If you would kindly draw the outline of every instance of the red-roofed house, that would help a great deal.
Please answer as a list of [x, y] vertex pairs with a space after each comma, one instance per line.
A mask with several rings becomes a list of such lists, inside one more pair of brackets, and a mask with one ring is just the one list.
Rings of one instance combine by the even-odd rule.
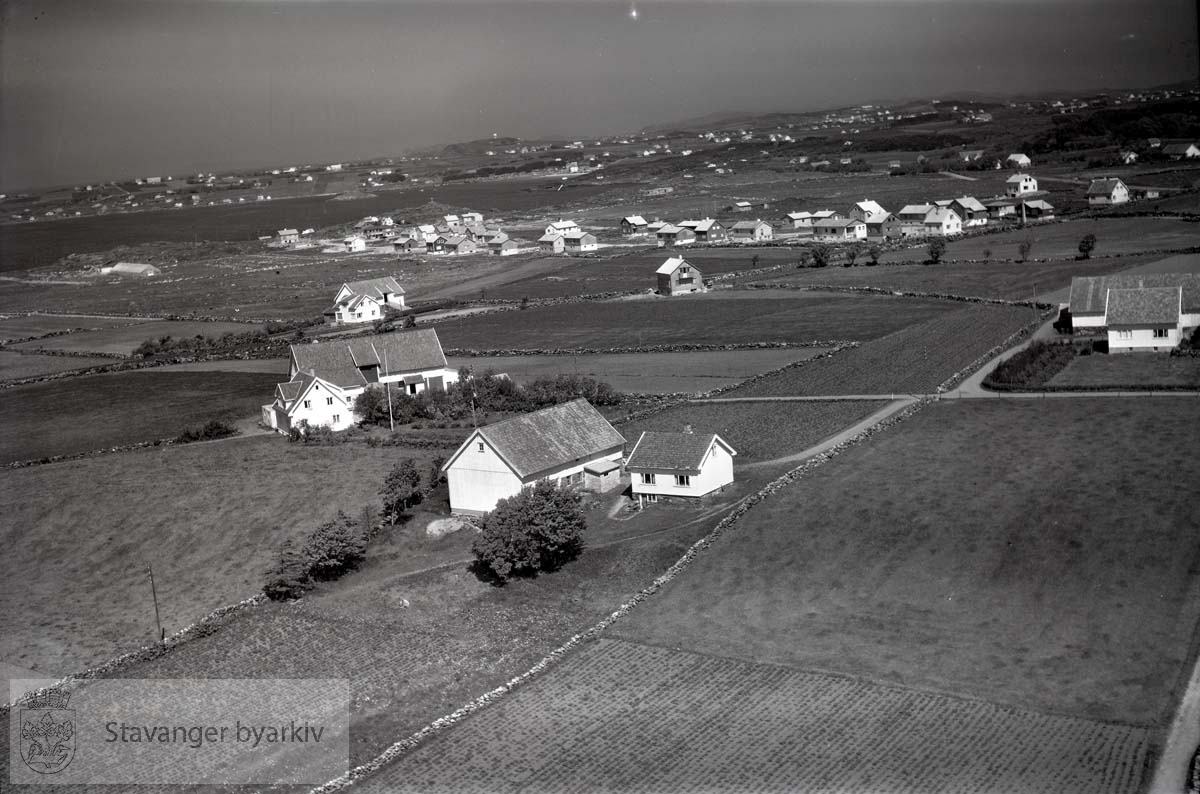
[[640, 500], [646, 496], [651, 501], [657, 501], [660, 496], [700, 497], [733, 483], [733, 458], [738, 453], [716, 434], [694, 434], [689, 429], [679, 433], [650, 431], [643, 432], [626, 461], [625, 468], [631, 474], [632, 491]]

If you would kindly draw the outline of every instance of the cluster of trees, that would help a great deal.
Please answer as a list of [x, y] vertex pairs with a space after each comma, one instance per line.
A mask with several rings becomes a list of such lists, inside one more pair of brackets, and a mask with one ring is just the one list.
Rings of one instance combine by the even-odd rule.
[[483, 518], [480, 533], [473, 544], [477, 572], [499, 583], [518, 576], [534, 576], [541, 572], [556, 570], [579, 555], [584, 548], [583, 535], [586, 523], [579, 494], [548, 481], [543, 481], [509, 498], [500, 500], [495, 509]]
[[181, 355], [190, 355], [218, 351], [226, 351], [232, 348], [266, 342], [267, 334], [261, 330], [245, 332], [228, 332], [219, 337], [215, 337], [198, 334], [192, 337], [174, 337], [166, 335], [146, 340], [134, 350], [134, 355], [143, 358], [164, 354]]
[[263, 591], [271, 600], [285, 600], [298, 598], [311, 589], [317, 581], [333, 580], [356, 567], [365, 557], [368, 541], [374, 531], [374, 517], [369, 508], [364, 508], [363, 515], [357, 520], [340, 510], [334, 519], [316, 528], [299, 545], [290, 539], [282, 547], [279, 558], [267, 573]]
[[[419, 420], [452, 421], [471, 417], [473, 412], [501, 412], [524, 413], [582, 397], [594, 405], [618, 405], [622, 399], [622, 395], [607, 384], [585, 376], [565, 374], [534, 380], [522, 386], [507, 378], [489, 372], [474, 377], [467, 369], [460, 373], [460, 380], [443, 390], [429, 390], [410, 396], [394, 386], [389, 386], [391, 398], [390, 414], [396, 423], [404, 424]], [[389, 421], [388, 392], [383, 388], [366, 389], [356, 400], [354, 410], [364, 424], [388, 425]]]

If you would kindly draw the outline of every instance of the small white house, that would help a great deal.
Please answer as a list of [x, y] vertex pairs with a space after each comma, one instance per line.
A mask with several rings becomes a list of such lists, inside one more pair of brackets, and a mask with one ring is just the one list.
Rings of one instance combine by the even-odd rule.
[[282, 246], [291, 246], [298, 243], [300, 235], [297, 229], [281, 229], [277, 233], [277, 243]]
[[1124, 182], [1118, 178], [1099, 178], [1092, 180], [1087, 191], [1087, 197], [1089, 205], [1096, 206], [1113, 205], [1127, 203], [1130, 199], [1130, 192]]
[[886, 214], [886, 211], [880, 204], [873, 200], [866, 199], [852, 205], [847, 213], [848, 217], [857, 219], [866, 222], [867, 218]]
[[562, 237], [565, 251], [569, 253], [578, 253], [589, 252], [598, 250], [598, 242], [596, 236], [590, 233], [579, 231], [565, 233]]
[[401, 310], [405, 310], [404, 291], [394, 277], [390, 277], [343, 283], [335, 297], [334, 304], [322, 313], [327, 323], [333, 325], [373, 322], [382, 318], [387, 307]]
[[544, 234], [564, 236], [569, 233], [577, 233], [581, 231], [579, 226], [575, 221], [561, 220], [552, 223], [547, 226]]
[[451, 456], [442, 468], [447, 478], [452, 513], [479, 516], [492, 511], [499, 500], [516, 495], [524, 488], [543, 480], [552, 480], [563, 486], [585, 485], [585, 468], [596, 470], [607, 467], [595, 465], [607, 461], [620, 461], [626, 440], [591, 404], [582, 398], [476, 429]]
[[733, 224], [729, 229], [728, 236], [730, 240], [740, 242], [761, 242], [773, 240], [773, 227], [762, 219], [753, 221], [741, 221]]
[[1110, 353], [1144, 351], [1165, 351], [1177, 347], [1181, 339], [1182, 287], [1147, 287], [1132, 289], [1111, 289], [1108, 293], [1106, 317], [1108, 348]]
[[1019, 173], [1011, 176], [1006, 180], [1006, 196], [1013, 197], [1017, 197], [1031, 193], [1037, 192], [1038, 187], [1036, 179], [1030, 175], [1023, 173]]
[[861, 219], [850, 217], [852, 218], [843, 218], [823, 219], [816, 222], [813, 227], [813, 235], [815, 240], [829, 242], [852, 242], [867, 239], [867, 223]]
[[643, 497], [655, 502], [662, 496], [698, 498], [733, 483], [733, 458], [738, 453], [716, 434], [696, 434], [687, 429], [683, 432], [644, 431], [625, 462], [625, 469], [631, 475], [632, 491], [642, 503]]
[[1006, 158], [1006, 162], [1011, 166], [1018, 168], [1026, 168], [1030, 167], [1032, 163], [1030, 158], [1025, 154], [1021, 153], [1013, 153]]
[[946, 237], [961, 234], [962, 230], [962, 220], [956, 212], [948, 207], [935, 207], [928, 212], [924, 220], [924, 235], [929, 236], [935, 236]]
[[344, 250], [348, 253], [362, 252], [366, 250], [366, 238], [357, 235], [343, 239]]

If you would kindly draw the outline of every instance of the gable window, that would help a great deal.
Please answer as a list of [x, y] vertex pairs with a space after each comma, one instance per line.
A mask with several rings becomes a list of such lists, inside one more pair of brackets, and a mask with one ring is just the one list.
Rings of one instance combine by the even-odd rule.
[[334, 414], [332, 418], [333, 423], [337, 423], [340, 422], [340, 415], [338, 414]]
[[303, 406], [306, 410], [307, 409], [311, 408], [311, 402], [310, 400], [306, 400], [304, 401], [303, 402]]
[[656, 475], [653, 473], [641, 473], [641, 480], [642, 484], [649, 485], [655, 485]]
[[690, 475], [675, 475], [675, 483], [677, 487], [690, 487]]
[[333, 405], [333, 401], [334, 402], [332, 397], [328, 397], [326, 398], [327, 402], [327, 405]]
[[485, 452], [485, 446], [483, 442], [478, 442], [477, 445], [477, 453], [481, 453]]
[[1157, 328], [1153, 330], [1153, 334], [1154, 338], [1159, 338], [1164, 339], [1168, 337], [1168, 329], [1162, 328]]

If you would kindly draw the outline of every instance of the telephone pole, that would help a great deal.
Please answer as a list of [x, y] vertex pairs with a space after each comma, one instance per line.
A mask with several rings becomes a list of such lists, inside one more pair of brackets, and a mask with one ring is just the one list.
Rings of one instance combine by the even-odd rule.
[[160, 644], [165, 644], [165, 633], [162, 627], [154, 579], [152, 570], [152, 566], [148, 563], [147, 567], [152, 591], [152, 595], [156, 620], [156, 624], [158, 632], [158, 640]]

